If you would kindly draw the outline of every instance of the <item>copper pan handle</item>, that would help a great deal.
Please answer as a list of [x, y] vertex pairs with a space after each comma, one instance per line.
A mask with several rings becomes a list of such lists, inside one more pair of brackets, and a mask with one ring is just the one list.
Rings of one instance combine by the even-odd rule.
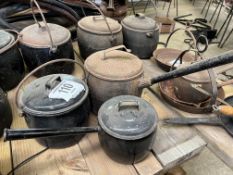
[[190, 31], [188, 28], [179, 28], [175, 30], [174, 30], [168, 37], [165, 44], [165, 47], [166, 49], [172, 36], [177, 32], [182, 30], [188, 32], [193, 41], [193, 48], [196, 49], [197, 49], [197, 42], [194, 36]]
[[59, 62], [67, 62], [74, 63], [80, 66], [84, 74], [83, 80], [86, 81], [86, 73], [83, 66], [78, 62], [75, 60], [68, 59], [64, 58], [60, 59], [58, 59], [47, 62], [39, 66], [32, 71], [26, 76], [23, 79], [18, 85], [16, 88], [15, 99], [15, 103], [17, 108], [20, 109], [20, 106], [18, 102], [19, 91], [22, 86], [29, 78], [30, 77], [41, 69], [49, 65]]

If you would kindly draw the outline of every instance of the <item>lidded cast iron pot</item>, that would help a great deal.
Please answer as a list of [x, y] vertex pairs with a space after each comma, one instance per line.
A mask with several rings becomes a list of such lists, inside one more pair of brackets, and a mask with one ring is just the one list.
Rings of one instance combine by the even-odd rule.
[[[16, 98], [19, 99], [15, 101], [21, 109], [24, 117], [29, 128], [66, 128], [71, 127], [82, 126], [87, 119], [89, 115], [90, 107], [88, 95], [89, 91], [88, 87], [84, 81], [79, 79], [75, 76], [64, 74], [54, 74], [50, 75], [44, 76], [32, 81], [28, 84], [22, 89], [20, 94], [16, 93]], [[49, 95], [53, 89], [59, 88], [59, 83], [66, 80], [79, 84], [83, 89], [78, 95], [72, 98], [68, 101], [58, 98], [50, 98]], [[41, 144], [47, 146], [56, 148], [65, 147], [69, 146], [77, 142], [82, 137], [74, 137], [60, 136], [62, 137], [43, 138], [36, 140]], [[68, 59], [58, 59], [46, 63], [42, 65], [29, 74], [19, 85], [18, 90], [26, 80], [26, 79], [45, 65], [58, 62], [64, 61], [76, 63], [78, 62]], [[62, 90], [73, 85], [68, 83], [68, 85], [63, 87]]]
[[151, 57], [153, 52], [157, 47], [157, 45], [159, 41], [159, 27], [157, 23], [151, 18], [145, 16], [144, 14], [139, 13], [134, 15], [128, 16], [126, 16], [121, 22], [123, 28], [123, 32], [124, 44], [127, 48], [132, 50], [132, 53], [136, 55], [140, 58], [143, 59], [147, 59]]
[[77, 31], [79, 50], [80, 48], [80, 53], [83, 59], [85, 59], [90, 55], [98, 51], [110, 48], [114, 46], [115, 46], [123, 44], [122, 26], [115, 20], [108, 17], [105, 17], [101, 10], [93, 3], [89, 1], [87, 1], [97, 9], [101, 15], [93, 16], [87, 16], [81, 19], [78, 23], [78, 27]]
[[[39, 6], [36, 1], [32, 0], [31, 3], [33, 15], [34, 19], [36, 23], [25, 28], [20, 32], [21, 36], [20, 41], [20, 46], [24, 59], [24, 60], [30, 72], [31, 71], [40, 65], [51, 60], [62, 58], [67, 58], [74, 59], [73, 46], [72, 47], [71, 35], [69, 30], [57, 24], [47, 23]], [[39, 71], [36, 75], [39, 76], [51, 74], [56, 73], [72, 73], [74, 65], [71, 63], [57, 63], [57, 64], [50, 66]], [[41, 15], [43, 22], [38, 22], [35, 16], [33, 8], [33, 1], [37, 7]]]
[[95, 114], [97, 114], [98, 110], [103, 103], [107, 100], [113, 97], [120, 95], [134, 95], [138, 96], [140, 94], [139, 87], [142, 82], [143, 76], [143, 64], [141, 60], [136, 56], [130, 53], [123, 51], [117, 49], [125, 48], [127, 50], [122, 44], [121, 46], [116, 46], [112, 48], [97, 52], [89, 56], [85, 61], [84, 66], [87, 73], [87, 83], [90, 89], [90, 94], [92, 105], [92, 109]]
[[98, 121], [100, 126], [100, 130], [98, 135], [101, 145], [106, 153], [110, 157], [114, 160], [118, 162], [130, 164], [138, 162], [144, 159], [150, 152], [155, 139], [155, 134], [157, 126], [158, 120], [157, 114], [153, 107], [149, 103], [143, 99], [135, 96], [127, 95], [123, 95], [112, 98], [104, 103], [101, 107], [98, 113]]
[[[24, 65], [23, 60], [18, 48], [19, 35], [17, 31], [11, 30], [0, 30], [0, 87], [5, 91], [9, 90], [13, 88], [20, 82], [24, 75]], [[17, 38], [12, 34], [10, 33], [14, 33], [17, 37]]]

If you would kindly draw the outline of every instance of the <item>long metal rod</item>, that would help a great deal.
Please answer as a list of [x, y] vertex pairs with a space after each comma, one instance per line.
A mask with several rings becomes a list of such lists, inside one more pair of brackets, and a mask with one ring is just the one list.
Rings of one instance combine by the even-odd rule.
[[205, 16], [205, 20], [206, 18], [210, 8], [210, 6], [212, 2], [212, 0], [209, 1], [211, 2], [209, 2], [207, 10]]
[[64, 128], [54, 128], [56, 129], [48, 128], [34, 128], [28, 129], [5, 129], [4, 132], [4, 141], [11, 140], [16, 140], [27, 139], [36, 138], [47, 137], [62, 136], [75, 135], [85, 133], [99, 132], [99, 127], [97, 126], [95, 127], [82, 127]]
[[219, 19], [219, 17], [223, 7], [223, 0], [221, 0], [221, 5], [217, 16], [214, 24], [213, 28], [215, 28]]
[[177, 69], [153, 78], [151, 80], [151, 84], [154, 84], [163, 81], [179, 77], [187, 75], [193, 73], [212, 68], [233, 62], [233, 50], [226, 52], [218, 56], [215, 56], [215, 57], [200, 61], [189, 66], [186, 66], [182, 68]]
[[220, 0], [216, 7], [209, 22], [211, 23], [219, 7], [221, 3]]
[[206, 0], [205, 5], [204, 5], [202, 10], [201, 13], [201, 15], [204, 11], [207, 4], [209, 0]]
[[223, 47], [230, 37], [233, 32], [233, 27], [232, 29], [227, 36], [224, 41], [223, 41], [221, 46], [219, 47], [222, 48]]

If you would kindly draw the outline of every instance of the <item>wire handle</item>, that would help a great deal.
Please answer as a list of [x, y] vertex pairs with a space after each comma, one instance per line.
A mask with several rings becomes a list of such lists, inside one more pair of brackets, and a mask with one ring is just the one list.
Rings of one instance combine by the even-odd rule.
[[[45, 27], [47, 32], [48, 32], [49, 37], [51, 46], [50, 47], [50, 51], [54, 53], [57, 51], [57, 46], [55, 46], [55, 45], [52, 38], [51, 32], [49, 28], [46, 20], [39, 5], [36, 0], [31, 0], [30, 3], [30, 5], [32, 10], [32, 14], [34, 19], [37, 24], [38, 24], [39, 28], [43, 28]], [[45, 26], [42, 26], [38, 21], [35, 15], [34, 8], [33, 10], [34, 4], [36, 5], [37, 9], [38, 9], [41, 16], [43, 22]]]

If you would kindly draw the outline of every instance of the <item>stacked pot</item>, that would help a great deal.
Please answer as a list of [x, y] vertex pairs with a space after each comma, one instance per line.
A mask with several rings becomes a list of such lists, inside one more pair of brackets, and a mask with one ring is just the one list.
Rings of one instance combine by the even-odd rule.
[[138, 56], [139, 58], [144, 59], [149, 59], [152, 55], [153, 51], [157, 48], [157, 45], [159, 41], [159, 27], [157, 23], [151, 18], [145, 16], [144, 14], [139, 13], [134, 15], [128, 16], [123, 19], [121, 23], [123, 28], [124, 44], [127, 48], [132, 50], [132, 53]]
[[83, 59], [85, 59], [90, 55], [98, 51], [122, 44], [123, 44], [122, 28], [120, 24], [117, 21], [102, 15], [98, 15], [100, 16], [90, 16], [82, 18], [78, 23], [78, 28], [77, 32], [78, 38], [78, 43], [80, 51], [80, 53]]

